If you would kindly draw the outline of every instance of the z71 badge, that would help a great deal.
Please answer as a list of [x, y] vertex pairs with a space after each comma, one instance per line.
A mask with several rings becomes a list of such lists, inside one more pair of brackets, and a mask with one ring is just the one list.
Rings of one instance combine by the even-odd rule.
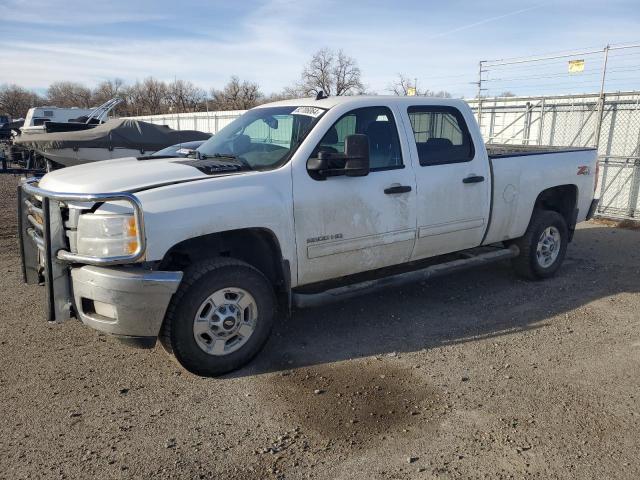
[[310, 243], [323, 242], [321, 241], [331, 240], [342, 239], [344, 235], [340, 233], [338, 234], [327, 235], [321, 236], [308, 238], [307, 241], [308, 245]]
[[579, 166], [578, 168], [577, 175], [588, 175], [590, 174], [590, 170], [589, 166]]

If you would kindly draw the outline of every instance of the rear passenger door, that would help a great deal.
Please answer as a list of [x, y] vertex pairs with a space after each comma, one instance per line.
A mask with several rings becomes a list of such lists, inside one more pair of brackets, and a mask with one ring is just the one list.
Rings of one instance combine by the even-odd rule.
[[473, 139], [467, 125], [474, 120], [470, 111], [462, 111], [450, 106], [415, 105], [407, 107], [405, 121], [410, 138], [410, 143], [417, 186], [417, 238], [412, 257], [415, 260], [479, 246], [488, 222], [490, 201], [490, 173], [485, 148], [474, 149], [474, 143], [483, 140]]

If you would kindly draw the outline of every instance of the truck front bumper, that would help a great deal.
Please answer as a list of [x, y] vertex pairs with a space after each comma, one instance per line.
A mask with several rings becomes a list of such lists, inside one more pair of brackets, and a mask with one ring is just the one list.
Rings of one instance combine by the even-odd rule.
[[[126, 192], [91, 194], [60, 193], [39, 189], [37, 179], [26, 179], [18, 189], [19, 235], [24, 281], [30, 284], [45, 283], [47, 320], [59, 323], [74, 316], [92, 328], [117, 336], [128, 343], [149, 347], [155, 344], [168, 305], [182, 278], [182, 272], [154, 271], [138, 263], [145, 253], [146, 242], [141, 202], [133, 195]], [[71, 250], [67, 232], [72, 229], [68, 205], [68, 201], [81, 202], [125, 201], [131, 204], [138, 228], [139, 246], [136, 252], [126, 256], [103, 258], [78, 255]]]
[[80, 320], [88, 326], [100, 331], [117, 336], [129, 343], [149, 347], [153, 346], [160, 330], [168, 305], [182, 278], [182, 272], [152, 271], [134, 267], [111, 267], [83, 266], [71, 269], [72, 288], [76, 313]]

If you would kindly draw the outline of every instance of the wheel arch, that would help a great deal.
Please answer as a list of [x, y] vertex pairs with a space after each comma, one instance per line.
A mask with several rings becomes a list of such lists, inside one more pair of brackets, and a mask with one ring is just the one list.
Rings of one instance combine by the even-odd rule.
[[280, 303], [285, 304], [288, 312], [290, 305], [291, 277], [290, 262], [283, 258], [281, 247], [277, 237], [272, 230], [265, 228], [245, 228], [207, 234], [181, 241], [168, 250], [161, 261], [159, 268], [163, 270], [182, 270], [199, 261], [216, 257], [226, 257], [241, 260], [253, 266], [267, 277], [272, 284]]
[[578, 211], [577, 207], [578, 195], [578, 187], [574, 184], [565, 184], [548, 188], [540, 192], [535, 202], [531, 217], [532, 220], [538, 210], [549, 210], [554, 211], [562, 215], [566, 222], [569, 232], [569, 241], [571, 241], [577, 223]]

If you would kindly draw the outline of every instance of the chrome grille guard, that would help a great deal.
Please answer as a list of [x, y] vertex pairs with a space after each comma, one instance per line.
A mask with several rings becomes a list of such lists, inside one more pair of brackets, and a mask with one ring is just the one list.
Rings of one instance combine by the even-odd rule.
[[[55, 252], [51, 252], [57, 259], [65, 262], [104, 266], [131, 263], [135, 262], [143, 258], [146, 248], [146, 238], [144, 226], [144, 216], [141, 201], [134, 195], [127, 192], [120, 192], [89, 194], [83, 193], [65, 193], [48, 191], [37, 186], [38, 178], [30, 178], [23, 180], [20, 187], [24, 194], [24, 205], [27, 209], [26, 219], [32, 225], [24, 230], [37, 244], [41, 249], [46, 243], [42, 227], [34, 215], [39, 215], [45, 225], [49, 222], [48, 208], [37, 208], [28, 197], [40, 197], [44, 200], [53, 200], [59, 202], [94, 202], [123, 201], [129, 203], [133, 209], [136, 229], [137, 249], [132, 253], [127, 255], [107, 257], [102, 257], [82, 255], [70, 252], [64, 249], [60, 249]], [[43, 237], [38, 236], [38, 230], [43, 233]]]

